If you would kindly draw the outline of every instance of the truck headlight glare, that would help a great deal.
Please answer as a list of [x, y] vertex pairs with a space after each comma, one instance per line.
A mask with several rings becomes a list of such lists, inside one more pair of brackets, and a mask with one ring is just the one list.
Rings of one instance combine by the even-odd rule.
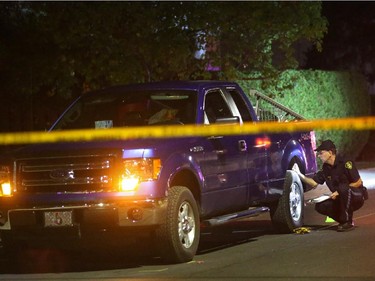
[[123, 161], [123, 171], [121, 175], [120, 181], [120, 185], [119, 187], [121, 191], [134, 191], [138, 186], [140, 182], [151, 181], [157, 179], [159, 175], [161, 167], [161, 163], [160, 159], [148, 158], [140, 158], [138, 159], [128, 159]]
[[0, 197], [7, 197], [12, 196], [12, 190], [10, 182], [10, 170], [8, 166], [0, 166]]
[[123, 191], [134, 191], [137, 187], [139, 183], [139, 178], [133, 177], [122, 177], [121, 181], [120, 182], [120, 190]]
[[11, 196], [12, 194], [11, 186], [9, 182], [7, 183], [2, 183], [1, 186], [1, 196]]

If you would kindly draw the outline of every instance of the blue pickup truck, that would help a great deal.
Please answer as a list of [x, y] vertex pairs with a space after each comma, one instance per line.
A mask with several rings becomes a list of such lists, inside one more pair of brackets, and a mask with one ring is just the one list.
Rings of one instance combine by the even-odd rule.
[[[201, 226], [206, 225], [217, 225], [228, 221], [269, 211], [274, 226], [281, 232], [289, 232], [303, 224], [304, 186], [290, 169], [294, 165], [298, 165], [300, 170], [308, 175], [316, 172], [315, 140], [311, 132], [224, 136], [219, 134], [206, 137], [187, 136], [174, 138], [87, 141], [29, 145], [17, 150], [0, 162], [0, 233], [4, 249], [10, 253], [16, 248], [42, 240], [54, 244], [63, 244], [61, 239], [83, 239], [99, 231], [122, 233], [124, 239], [128, 235], [142, 239], [152, 239], [160, 251], [160, 256], [168, 262], [184, 262], [192, 260], [198, 248]], [[187, 124], [242, 124], [246, 122], [260, 122], [254, 106], [238, 84], [232, 82], [212, 81], [175, 81], [117, 86], [85, 94], [72, 103], [52, 127], [50, 131], [81, 129], [102, 129], [133, 126], [140, 127], [167, 125], [180, 126]]]

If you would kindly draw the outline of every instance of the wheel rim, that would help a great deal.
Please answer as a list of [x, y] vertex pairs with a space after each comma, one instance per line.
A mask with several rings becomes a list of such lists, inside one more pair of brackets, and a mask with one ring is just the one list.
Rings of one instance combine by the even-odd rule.
[[187, 202], [185, 202], [179, 207], [178, 226], [179, 238], [182, 246], [186, 248], [190, 248], [194, 241], [195, 237], [195, 223], [194, 212], [192, 206]]
[[302, 211], [302, 198], [300, 189], [298, 185], [299, 184], [293, 183], [291, 186], [291, 192], [290, 190], [289, 200], [290, 212], [291, 216], [294, 221], [299, 221], [301, 217]]

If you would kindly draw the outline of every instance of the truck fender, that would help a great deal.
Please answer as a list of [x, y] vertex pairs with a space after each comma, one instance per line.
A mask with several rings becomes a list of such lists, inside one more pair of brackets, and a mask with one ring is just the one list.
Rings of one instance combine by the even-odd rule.
[[192, 192], [195, 198], [200, 202], [200, 194], [204, 185], [204, 179], [202, 171], [199, 165], [189, 155], [183, 154], [174, 154], [166, 160], [163, 166], [161, 171], [160, 178], [161, 185], [166, 187], [166, 193], [170, 187], [177, 186], [184, 186], [190, 189], [195, 189]]
[[297, 140], [293, 139], [291, 139], [286, 145], [284, 151], [284, 153], [282, 161], [282, 166], [284, 171], [291, 169], [291, 165], [293, 165], [296, 161], [302, 173], [306, 172], [306, 155], [304, 150], [302, 146]]

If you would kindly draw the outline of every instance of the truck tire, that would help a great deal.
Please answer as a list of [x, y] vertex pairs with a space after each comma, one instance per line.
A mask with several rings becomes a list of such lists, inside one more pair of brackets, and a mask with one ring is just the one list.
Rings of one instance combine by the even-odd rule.
[[191, 261], [195, 255], [199, 244], [200, 232], [199, 214], [196, 201], [191, 192], [188, 188], [181, 186], [176, 186], [171, 188], [168, 192], [167, 214], [164, 222], [156, 231], [157, 244], [159, 247], [159, 253], [164, 261], [170, 263], [181, 263]]
[[303, 226], [304, 210], [304, 193], [303, 186], [298, 175], [294, 171], [288, 170], [286, 172], [285, 180], [283, 188], [283, 193], [278, 202], [271, 206], [271, 218], [273, 225], [279, 232], [284, 233], [291, 233], [294, 229]]

